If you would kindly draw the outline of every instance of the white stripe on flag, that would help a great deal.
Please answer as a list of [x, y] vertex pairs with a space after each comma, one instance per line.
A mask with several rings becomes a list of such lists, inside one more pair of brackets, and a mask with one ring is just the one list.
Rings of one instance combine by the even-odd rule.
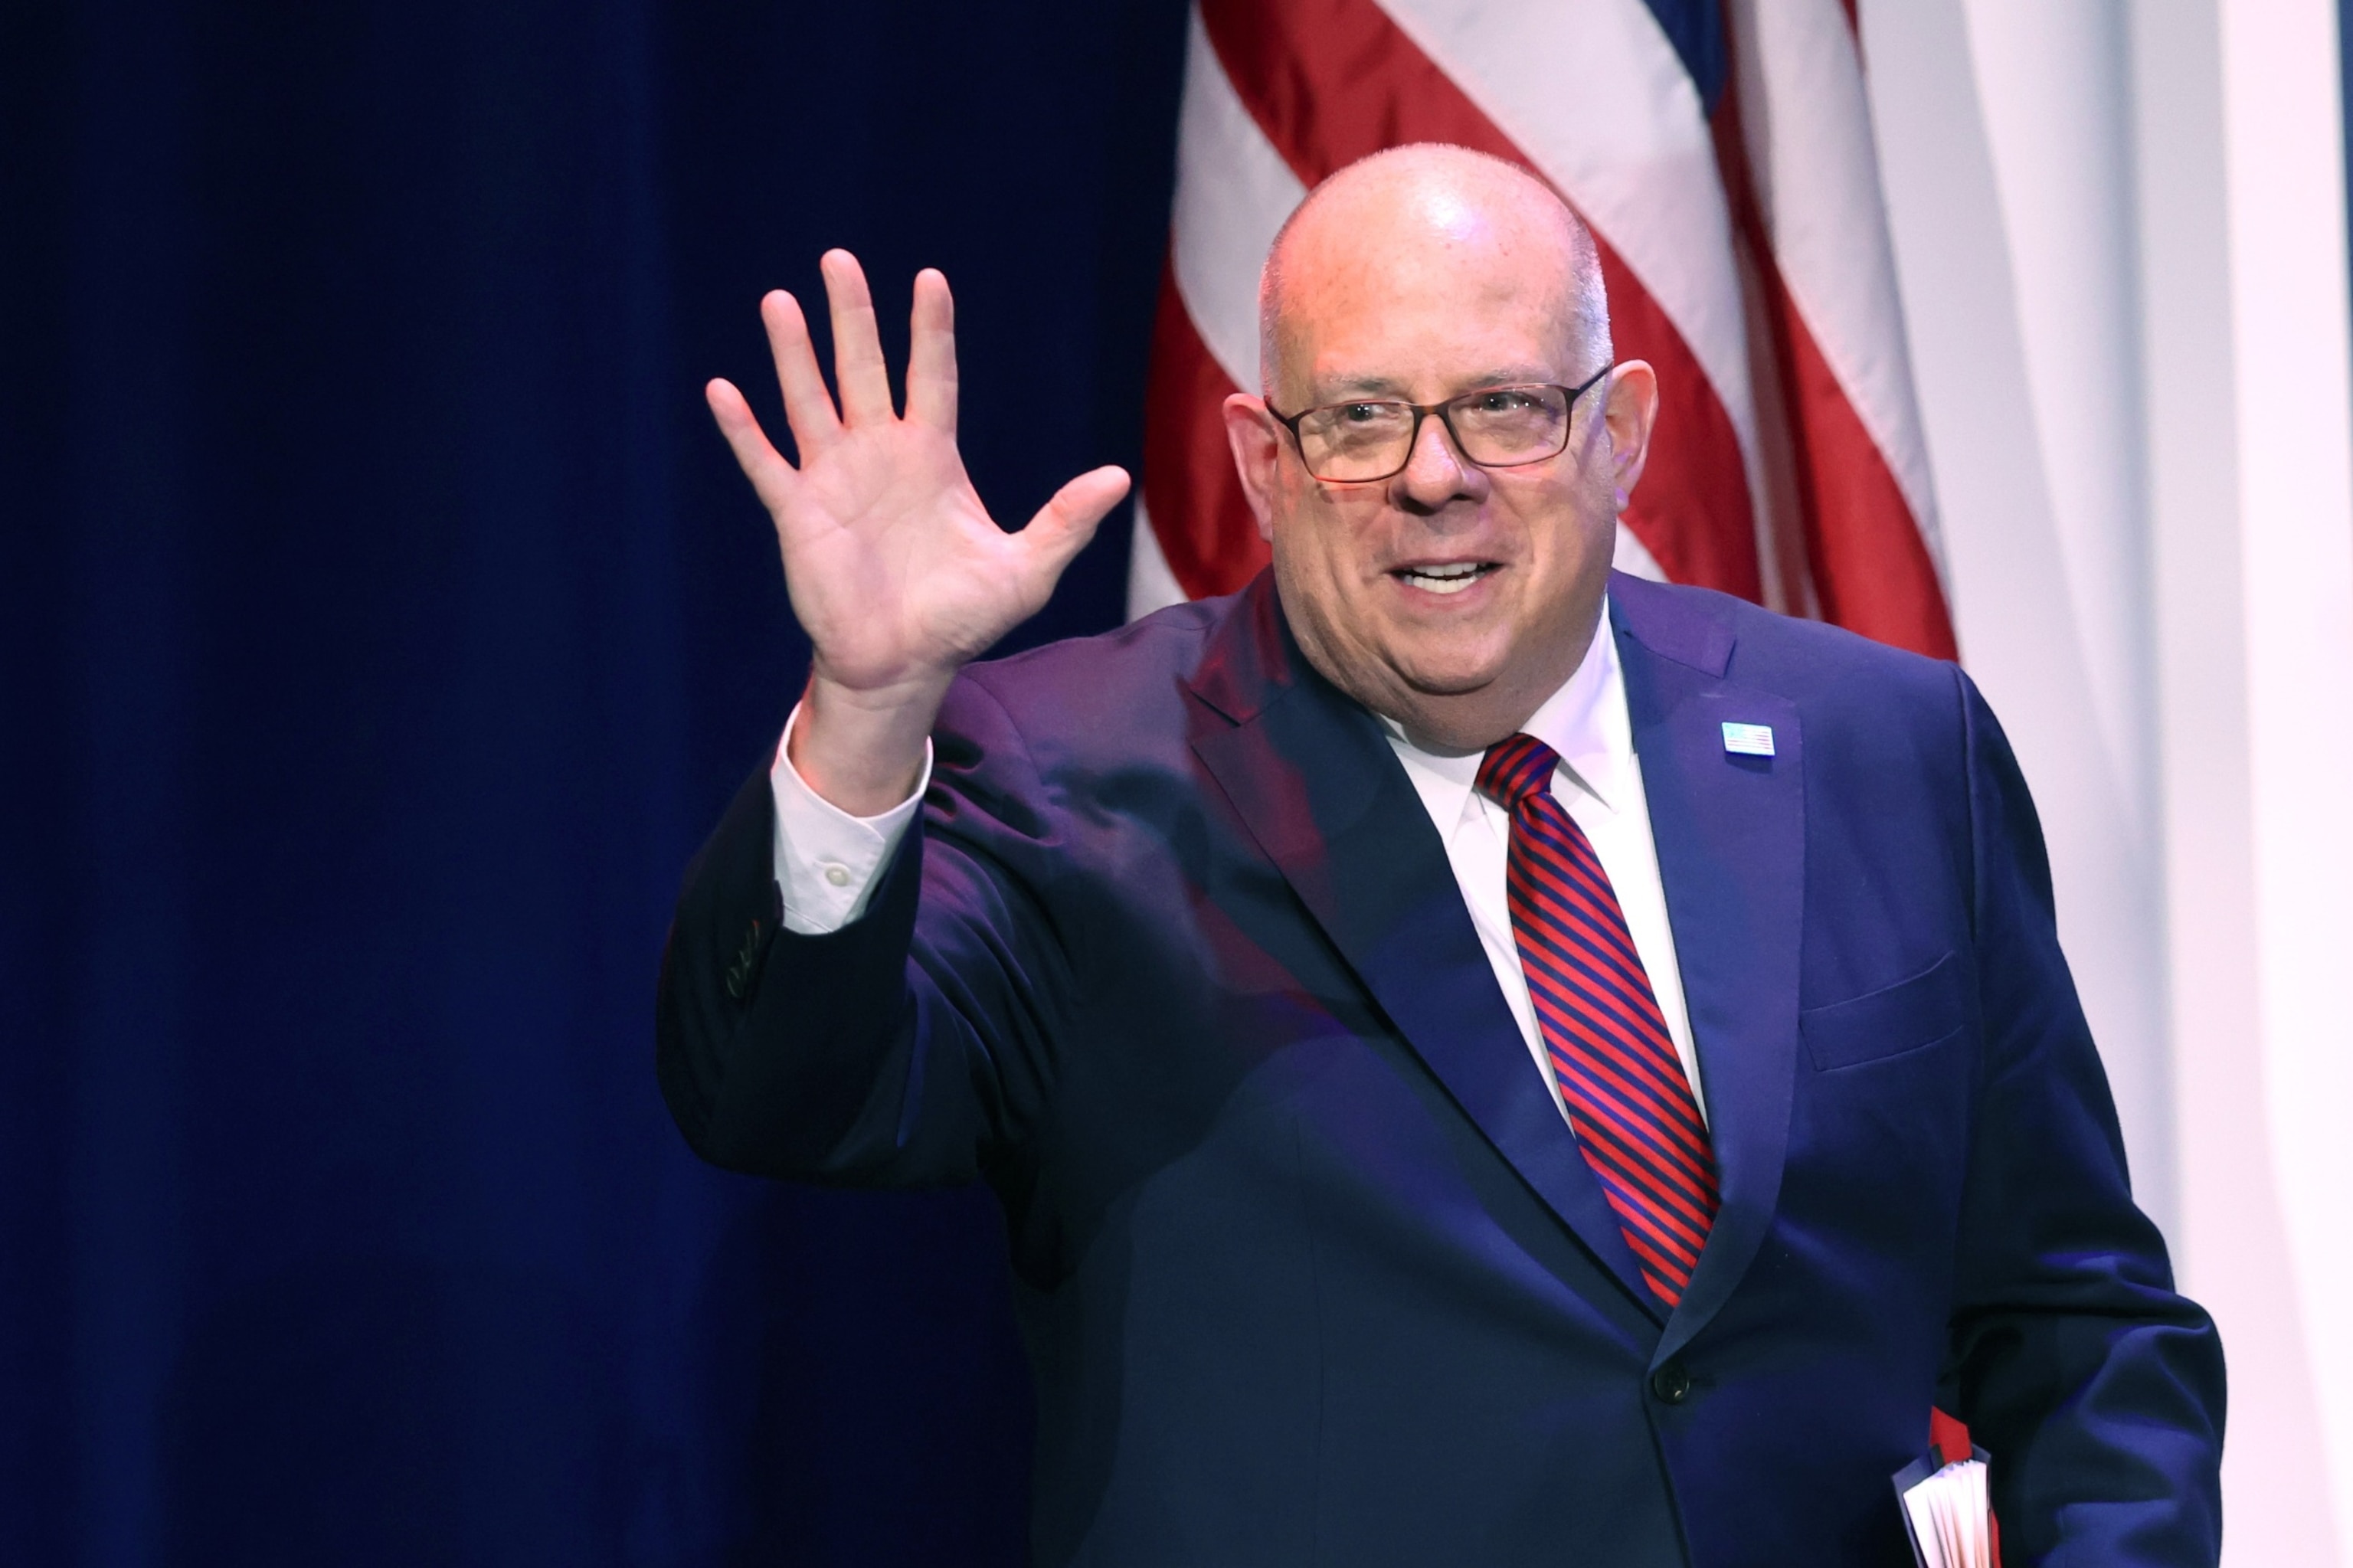
[[1133, 532], [1127, 583], [1126, 617], [1131, 621], [1161, 609], [1186, 602], [1187, 596], [1176, 581], [1150, 524], [1144, 497], [1139, 492], [1133, 501]]
[[1942, 572], [1928, 462], [1895, 282], [1873, 131], [1856, 44], [1840, 0], [1736, 0], [1730, 8], [1739, 74], [1736, 90], [1755, 190], [1783, 282], [1864, 429], [1881, 451]]
[[1612, 566], [1617, 570], [1654, 582], [1668, 581], [1664, 570], [1635, 535], [1621, 520], [1616, 523]]
[[1686, 69], [1642, 0], [1565, 0], [1556, 4], [1499, 6], [1478, 0], [1379, 0], [1383, 9], [1533, 162], [1608, 241], [1679, 331], [1710, 379], [1743, 448], [1752, 497], [1763, 498], [1746, 330], [1725, 198], [1703, 104]]
[[1237, 95], [1211, 46], [1197, 6], [1190, 16], [1188, 52], [1179, 130], [1177, 177], [1172, 222], [1173, 266], [1177, 290], [1206, 347], [1239, 389], [1254, 390], [1259, 387], [1257, 287], [1263, 260], [1283, 222], [1304, 197], [1305, 189]]

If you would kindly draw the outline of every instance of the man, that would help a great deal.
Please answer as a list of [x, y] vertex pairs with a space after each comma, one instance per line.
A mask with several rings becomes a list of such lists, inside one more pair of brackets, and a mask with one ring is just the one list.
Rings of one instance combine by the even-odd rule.
[[1989, 1447], [2010, 1563], [2211, 1563], [2217, 1552], [2221, 1361], [2211, 1321], [2172, 1291], [2161, 1242], [2130, 1201], [2111, 1102], [2058, 949], [2032, 807], [1994, 720], [1958, 671], [1714, 596], [1609, 575], [1614, 519], [1641, 474], [1657, 397], [1648, 366], [1613, 362], [1591, 238], [1540, 184], [1479, 154], [1422, 146], [1366, 159], [1320, 186], [1279, 238], [1264, 276], [1264, 397], [1232, 399], [1228, 429], [1274, 566], [1244, 593], [994, 664], [965, 663], [1034, 609], [1126, 482], [1114, 469], [1076, 479], [1018, 535], [989, 522], [956, 458], [950, 300], [937, 273], [918, 277], [904, 418], [895, 415], [862, 276], [843, 253], [825, 259], [837, 346], [838, 414], [788, 296], [763, 302], [800, 467], [776, 456], [733, 387], [712, 383], [712, 407], [774, 518], [814, 669], [773, 767], [747, 786], [688, 875], [663, 973], [659, 1062], [669, 1103], [696, 1150], [728, 1167], [835, 1182], [990, 1181], [1005, 1205], [1040, 1410], [1032, 1546], [1041, 1563], [1901, 1563], [1907, 1556], [1890, 1485], [1943, 1403]]

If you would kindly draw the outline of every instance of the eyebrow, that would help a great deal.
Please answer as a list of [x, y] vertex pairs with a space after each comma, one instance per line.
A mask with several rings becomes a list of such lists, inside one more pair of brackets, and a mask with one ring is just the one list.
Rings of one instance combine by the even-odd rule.
[[[1313, 395], [1319, 405], [1332, 398], [1363, 395], [1403, 400], [1404, 395], [1399, 383], [1391, 377], [1373, 376], [1351, 376], [1319, 384]], [[1548, 367], [1526, 365], [1500, 366], [1466, 379], [1450, 397], [1490, 387], [1508, 386], [1550, 385], [1555, 373]]]

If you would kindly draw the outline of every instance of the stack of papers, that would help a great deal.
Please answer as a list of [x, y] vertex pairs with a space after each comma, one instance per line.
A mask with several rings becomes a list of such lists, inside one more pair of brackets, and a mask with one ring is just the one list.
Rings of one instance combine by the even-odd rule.
[[1915, 1557], [1922, 1568], [1995, 1568], [1987, 1463], [1979, 1457], [1932, 1469], [1926, 1459], [1897, 1477], [1897, 1488]]

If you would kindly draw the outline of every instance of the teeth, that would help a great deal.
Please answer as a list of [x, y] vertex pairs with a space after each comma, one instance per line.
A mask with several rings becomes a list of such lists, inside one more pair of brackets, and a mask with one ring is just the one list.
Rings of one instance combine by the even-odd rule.
[[1442, 594], [1457, 593], [1466, 588], [1482, 575], [1483, 569], [1478, 563], [1454, 563], [1441, 566], [1403, 569], [1398, 575], [1405, 581], [1427, 591]]

